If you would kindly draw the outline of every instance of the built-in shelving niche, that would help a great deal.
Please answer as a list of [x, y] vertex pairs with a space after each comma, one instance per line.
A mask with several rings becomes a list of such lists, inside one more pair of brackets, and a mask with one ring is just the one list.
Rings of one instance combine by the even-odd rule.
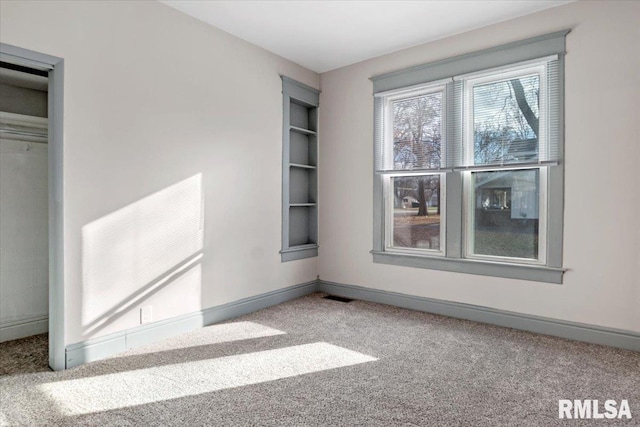
[[319, 91], [296, 81], [283, 76], [283, 223], [283, 234], [281, 255], [282, 261], [288, 261], [317, 256], [318, 246], [318, 133], [318, 119]]

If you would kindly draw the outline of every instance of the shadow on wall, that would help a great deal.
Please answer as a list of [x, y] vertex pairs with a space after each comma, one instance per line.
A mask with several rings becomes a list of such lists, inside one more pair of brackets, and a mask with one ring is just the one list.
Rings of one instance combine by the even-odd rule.
[[[146, 302], [171, 284], [179, 290], [177, 294], [164, 296], [165, 302], [155, 309], [159, 316], [154, 316], [154, 321], [182, 314], [181, 308], [192, 311], [200, 308], [201, 280], [201, 265], [203, 244], [204, 202], [202, 184], [202, 174], [197, 174], [129, 205], [82, 227], [82, 321], [84, 337], [98, 336], [98, 332]], [[134, 327], [137, 323], [126, 327]]]

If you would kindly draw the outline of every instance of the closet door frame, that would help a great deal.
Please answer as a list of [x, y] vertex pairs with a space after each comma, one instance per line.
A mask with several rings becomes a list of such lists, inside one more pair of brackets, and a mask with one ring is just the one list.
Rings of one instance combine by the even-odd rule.
[[64, 59], [6, 44], [0, 42], [0, 61], [48, 72], [48, 143], [49, 147], [48, 158], [49, 174], [48, 178], [49, 234], [49, 367], [54, 370], [62, 370], [66, 368], [65, 356], [64, 289], [64, 216], [63, 158], [64, 68]]

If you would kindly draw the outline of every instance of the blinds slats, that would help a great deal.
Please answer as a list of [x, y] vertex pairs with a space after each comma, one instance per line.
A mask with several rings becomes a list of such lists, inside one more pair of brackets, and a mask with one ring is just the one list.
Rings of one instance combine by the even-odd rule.
[[533, 162], [517, 162], [505, 164], [506, 163], [498, 164], [483, 164], [479, 165], [457, 166], [450, 169], [453, 171], [472, 171], [495, 170], [499, 170], [526, 169], [545, 166], [554, 166], [558, 164], [558, 161], [537, 161]]
[[388, 170], [379, 170], [375, 172], [383, 175], [417, 175], [430, 174], [452, 172], [454, 168], [436, 168], [434, 169], [412, 169], [392, 170], [394, 169]]
[[507, 67], [496, 74], [448, 80], [443, 92], [426, 94], [403, 99], [394, 94], [391, 101], [384, 96], [374, 98], [375, 118], [375, 172], [383, 174], [420, 173], [435, 173], [464, 170], [507, 169], [555, 165], [560, 161], [561, 105], [559, 56], [542, 60], [527, 70], [517, 65], [511, 72]]
[[548, 143], [545, 148], [545, 152], [541, 154], [541, 160], [560, 160], [562, 153], [560, 152], [561, 124], [562, 113], [560, 103], [561, 98], [560, 77], [560, 70], [559, 59], [548, 62], [547, 71], [547, 100], [548, 104], [547, 109], [548, 113], [547, 117], [546, 130], [547, 139]]
[[433, 169], [421, 169], [399, 170], [390, 169], [388, 170], [377, 170], [376, 173], [382, 175], [419, 175], [441, 173], [463, 171], [472, 171], [495, 170], [527, 169], [545, 166], [554, 166], [559, 164], [558, 160], [550, 161], [521, 162], [517, 163], [499, 164], [490, 164], [446, 167]]
[[446, 161], [445, 166], [450, 168], [463, 163], [464, 150], [463, 149], [463, 136], [464, 132], [463, 113], [463, 95], [464, 83], [461, 81], [453, 81], [447, 85], [448, 98], [446, 121], [447, 119], [446, 146]]
[[384, 114], [384, 100], [381, 98], [374, 98], [374, 121], [375, 125], [374, 130], [374, 168], [377, 172], [385, 168], [384, 163], [384, 131], [385, 127], [384, 122], [385, 119]]

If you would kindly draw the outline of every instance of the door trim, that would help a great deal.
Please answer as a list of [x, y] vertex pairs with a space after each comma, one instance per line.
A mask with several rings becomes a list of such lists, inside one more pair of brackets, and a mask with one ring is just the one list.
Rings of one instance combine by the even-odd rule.
[[48, 70], [48, 111], [49, 127], [48, 134], [49, 154], [48, 158], [49, 172], [49, 312], [49, 367], [54, 370], [62, 370], [66, 368], [65, 359], [64, 288], [64, 224], [63, 145], [64, 136], [63, 129], [64, 103], [64, 59], [6, 44], [0, 42], [0, 60], [6, 62], [40, 70]]

